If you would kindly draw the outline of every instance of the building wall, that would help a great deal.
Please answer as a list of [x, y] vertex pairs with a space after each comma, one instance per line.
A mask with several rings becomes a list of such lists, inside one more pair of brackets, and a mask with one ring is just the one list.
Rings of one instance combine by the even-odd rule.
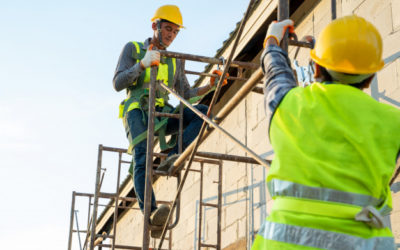
[[[224, 196], [222, 210], [222, 248], [231, 249], [244, 249], [251, 244], [252, 233], [259, 228], [266, 214], [271, 207], [272, 202], [265, 188], [264, 180], [267, 173], [266, 169], [258, 165], [229, 162], [224, 161], [223, 166], [223, 188]], [[391, 62], [379, 73], [368, 93], [378, 100], [400, 108], [400, 60], [395, 58], [400, 57], [400, 14], [400, 0], [337, 0], [337, 17], [353, 13], [361, 16], [374, 23], [381, 33], [384, 41], [384, 58]], [[257, 153], [272, 159], [271, 150], [267, 136], [267, 127], [263, 104], [263, 96], [256, 93], [250, 93], [220, 125]], [[190, 172], [182, 193], [180, 222], [172, 234], [172, 249], [197, 249], [197, 241], [199, 225], [198, 218], [199, 187], [200, 177], [198, 172]], [[317, 3], [315, 7], [310, 10], [311, 6], [299, 10], [293, 17], [297, 22], [296, 33], [300, 39], [305, 35], [316, 35], [331, 21], [330, 0], [324, 0]], [[140, 246], [142, 241], [142, 214], [134, 209], [125, 213], [119, 221], [117, 228], [117, 244]], [[214, 152], [247, 156], [244, 152], [222, 134], [214, 131], [200, 147], [199, 151]], [[217, 189], [218, 171], [217, 165], [204, 164], [204, 180], [203, 197], [209, 202], [216, 202]], [[215, 245], [217, 236], [216, 232], [217, 218], [216, 209], [207, 209], [203, 215], [202, 230], [203, 242]], [[176, 178], [161, 177], [154, 186], [156, 197], [161, 200], [173, 200], [176, 189]], [[393, 203], [394, 209], [391, 219], [396, 242], [400, 243], [400, 192], [393, 195]], [[298, 58], [301, 65], [307, 65], [309, 57], [307, 49], [301, 49]], [[234, 95], [239, 86], [238, 82], [225, 95], [221, 100], [225, 101]], [[201, 165], [194, 163], [192, 168], [199, 169]], [[294, 56], [294, 49], [290, 48], [290, 55]], [[168, 245], [167, 240], [164, 246]], [[157, 243], [152, 240], [152, 244]]]

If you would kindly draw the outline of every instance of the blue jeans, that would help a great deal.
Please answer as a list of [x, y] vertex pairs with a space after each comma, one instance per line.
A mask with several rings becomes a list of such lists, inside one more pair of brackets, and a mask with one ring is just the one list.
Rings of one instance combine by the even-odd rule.
[[[132, 160], [134, 168], [133, 171], [133, 178], [136, 196], [138, 200], [140, 209], [144, 211], [145, 176], [146, 168], [146, 157], [147, 139], [134, 146], [134, 156]], [[197, 136], [200, 130], [203, 120], [188, 108], [184, 108], [183, 113], [183, 125], [184, 129], [182, 141], [183, 150], [190, 145]], [[145, 125], [143, 122], [143, 112], [138, 109], [134, 109], [126, 114], [127, 124], [129, 128], [128, 133], [131, 133], [132, 138], [134, 138], [147, 130], [147, 122], [148, 118], [145, 113]], [[179, 119], [169, 118], [167, 123], [166, 134], [171, 134], [176, 133], [179, 129]], [[198, 104], [200, 105], [193, 106], [206, 115], [208, 109], [207, 105]], [[157, 208], [154, 193], [153, 191], [152, 195], [151, 212], [152, 212]], [[177, 154], [178, 152], [178, 143], [169, 153], [168, 155]], [[161, 111], [158, 107], [157, 111]]]

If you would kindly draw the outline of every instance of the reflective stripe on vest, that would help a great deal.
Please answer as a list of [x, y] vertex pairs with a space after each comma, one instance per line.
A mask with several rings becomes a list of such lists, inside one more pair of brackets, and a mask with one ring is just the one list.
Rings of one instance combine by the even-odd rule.
[[300, 198], [324, 201], [343, 203], [351, 205], [359, 206], [363, 207], [369, 205], [376, 206], [380, 205], [384, 201], [381, 199], [377, 199], [373, 197], [366, 195], [360, 194], [341, 191], [327, 188], [313, 187], [300, 184], [288, 181], [281, 180], [277, 179], [274, 179], [266, 183], [270, 192], [271, 197], [282, 196]]
[[257, 238], [255, 244], [260, 247], [252, 249], [267, 249], [268, 243], [261, 241], [271, 240], [311, 247], [323, 249], [352, 250], [358, 249], [360, 250], [369, 249], [380, 250], [395, 249], [394, 241], [392, 237], [375, 237], [367, 239], [360, 237], [318, 229], [271, 222], [272, 221], [265, 221], [257, 234], [263, 238], [261, 239]]

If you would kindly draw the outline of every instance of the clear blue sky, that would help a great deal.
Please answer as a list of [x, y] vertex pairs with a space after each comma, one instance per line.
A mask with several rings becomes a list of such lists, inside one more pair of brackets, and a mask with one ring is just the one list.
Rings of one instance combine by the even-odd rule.
[[[1, 202], [0, 211], [0, 235], [1, 249], [20, 249], [41, 250], [67, 249], [71, 196], [72, 191], [93, 193], [94, 186], [98, 144], [115, 147], [128, 147], [121, 121], [117, 117], [119, 103], [124, 97], [124, 93], [116, 93], [112, 87], [112, 77], [121, 50], [128, 41], [136, 40], [141, 41], [152, 35], [150, 19], [158, 6], [165, 4], [177, 4], [181, 9], [185, 26], [169, 49], [175, 51], [214, 57], [216, 51], [241, 19], [249, 1], [230, 0], [174, 1], [140, 1], [128, 0], [106, 1], [102, 0], [68, 1], [29, 0], [0, 1], [0, 181]], [[114, 192], [114, 177], [111, 173], [116, 169], [115, 158], [111, 155], [105, 155], [105, 165], [108, 176], [104, 183], [105, 191]], [[205, 65], [192, 63], [186, 67], [191, 70], [202, 71]], [[79, 214], [85, 214], [86, 203], [78, 202]], [[85, 217], [80, 218], [82, 227]], [[123, 169], [124, 178], [128, 168]], [[75, 249], [79, 249], [75, 238]], [[193, 84], [194, 77], [189, 77]]]

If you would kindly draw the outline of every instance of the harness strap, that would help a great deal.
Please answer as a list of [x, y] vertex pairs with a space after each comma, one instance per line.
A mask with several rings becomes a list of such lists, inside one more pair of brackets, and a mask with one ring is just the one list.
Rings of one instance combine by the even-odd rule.
[[361, 221], [367, 224], [371, 227], [376, 228], [383, 228], [387, 226], [384, 221], [383, 216], [377, 209], [370, 205], [365, 207], [340, 203], [326, 202], [302, 199], [283, 197], [277, 197], [274, 202], [273, 206], [272, 211], [288, 211], [298, 213], [310, 214], [314, 215], [338, 218], [343, 219], [352, 219], [357, 221]]

